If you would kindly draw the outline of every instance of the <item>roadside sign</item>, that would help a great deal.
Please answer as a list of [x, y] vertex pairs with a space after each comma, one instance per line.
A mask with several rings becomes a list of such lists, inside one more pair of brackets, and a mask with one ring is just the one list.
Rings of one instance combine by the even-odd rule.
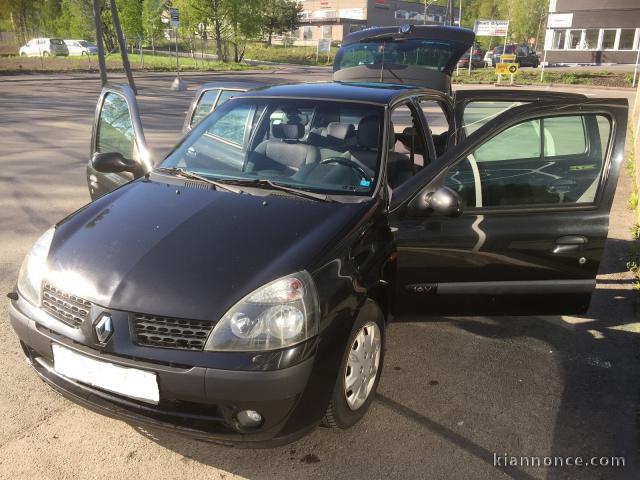
[[516, 55], [514, 54], [502, 54], [501, 56], [500, 54], [500, 59], [501, 63], [514, 63], [516, 60]]
[[331, 45], [331, 40], [329, 39], [320, 39], [317, 44], [316, 59], [316, 63], [318, 63], [319, 59], [319, 55], [321, 52], [327, 54], [327, 63], [329, 62]]
[[492, 36], [501, 37], [506, 36], [508, 29], [509, 24], [509, 20], [475, 20], [474, 31], [477, 36]]
[[169, 9], [170, 15], [170, 24], [172, 28], [178, 27], [180, 22], [179, 13], [179, 9], [177, 8], [171, 8]]
[[497, 63], [495, 67], [495, 72], [497, 75], [510, 74], [512, 75], [518, 72], [518, 64], [512, 63]]
[[318, 52], [324, 53], [328, 53], [330, 50], [331, 44], [331, 40], [327, 39], [321, 39], [319, 40], [318, 41]]
[[548, 25], [547, 23], [548, 28], [568, 28], [572, 27], [573, 17], [573, 13], [551, 13], [548, 17]]

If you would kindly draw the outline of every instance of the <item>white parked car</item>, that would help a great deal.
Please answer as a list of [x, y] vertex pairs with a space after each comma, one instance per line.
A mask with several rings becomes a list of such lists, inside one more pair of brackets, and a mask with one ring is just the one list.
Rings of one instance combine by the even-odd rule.
[[67, 45], [70, 56], [96, 55], [98, 51], [97, 46], [85, 40], [66, 40], [65, 38], [64, 43]]
[[19, 52], [20, 56], [65, 56], [69, 55], [69, 51], [65, 43], [62, 39], [52, 38], [36, 38], [31, 40], [25, 45], [20, 48]]

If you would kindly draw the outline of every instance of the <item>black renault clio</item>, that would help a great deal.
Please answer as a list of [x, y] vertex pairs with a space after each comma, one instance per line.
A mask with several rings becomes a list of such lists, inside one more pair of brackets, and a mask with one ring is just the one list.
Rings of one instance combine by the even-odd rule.
[[[320, 424], [347, 429], [361, 419], [372, 402], [382, 369], [388, 320], [430, 313], [517, 314], [582, 312], [587, 308], [607, 235], [608, 220], [623, 154], [628, 109], [625, 101], [529, 91], [467, 90], [450, 97], [448, 90], [369, 82], [376, 69], [402, 71], [402, 62], [413, 62], [411, 70], [440, 68], [446, 76], [458, 59], [443, 42], [396, 42], [394, 35], [345, 44], [340, 69], [355, 68], [350, 82], [285, 85], [246, 91], [219, 105], [193, 128], [164, 160], [154, 164], [149, 155], [133, 94], [127, 87], [105, 87], [98, 104], [87, 177], [93, 201], [45, 232], [25, 258], [10, 305], [10, 318], [28, 360], [47, 383], [78, 403], [133, 423], [149, 424], [220, 442], [265, 445], [289, 442]], [[362, 57], [395, 47], [392, 64], [361, 61]], [[202, 91], [190, 112], [197, 112]]]

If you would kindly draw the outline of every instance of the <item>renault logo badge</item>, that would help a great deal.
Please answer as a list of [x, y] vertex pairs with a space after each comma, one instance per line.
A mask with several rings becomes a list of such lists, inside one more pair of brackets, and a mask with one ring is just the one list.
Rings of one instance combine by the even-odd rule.
[[111, 316], [106, 313], [102, 313], [95, 325], [95, 329], [96, 335], [100, 343], [106, 343], [109, 339], [113, 332], [113, 325]]

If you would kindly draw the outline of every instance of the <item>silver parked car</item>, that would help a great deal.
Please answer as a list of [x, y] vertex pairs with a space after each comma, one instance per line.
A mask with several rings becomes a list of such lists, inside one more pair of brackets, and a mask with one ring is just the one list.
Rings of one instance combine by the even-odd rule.
[[51, 38], [36, 38], [31, 40], [26, 44], [20, 48], [19, 52], [20, 56], [69, 56], [69, 50], [63, 39]]
[[89, 42], [85, 40], [69, 40], [65, 39], [64, 42], [68, 49], [70, 57], [71, 56], [96, 55], [98, 53], [98, 49], [96, 45]]

